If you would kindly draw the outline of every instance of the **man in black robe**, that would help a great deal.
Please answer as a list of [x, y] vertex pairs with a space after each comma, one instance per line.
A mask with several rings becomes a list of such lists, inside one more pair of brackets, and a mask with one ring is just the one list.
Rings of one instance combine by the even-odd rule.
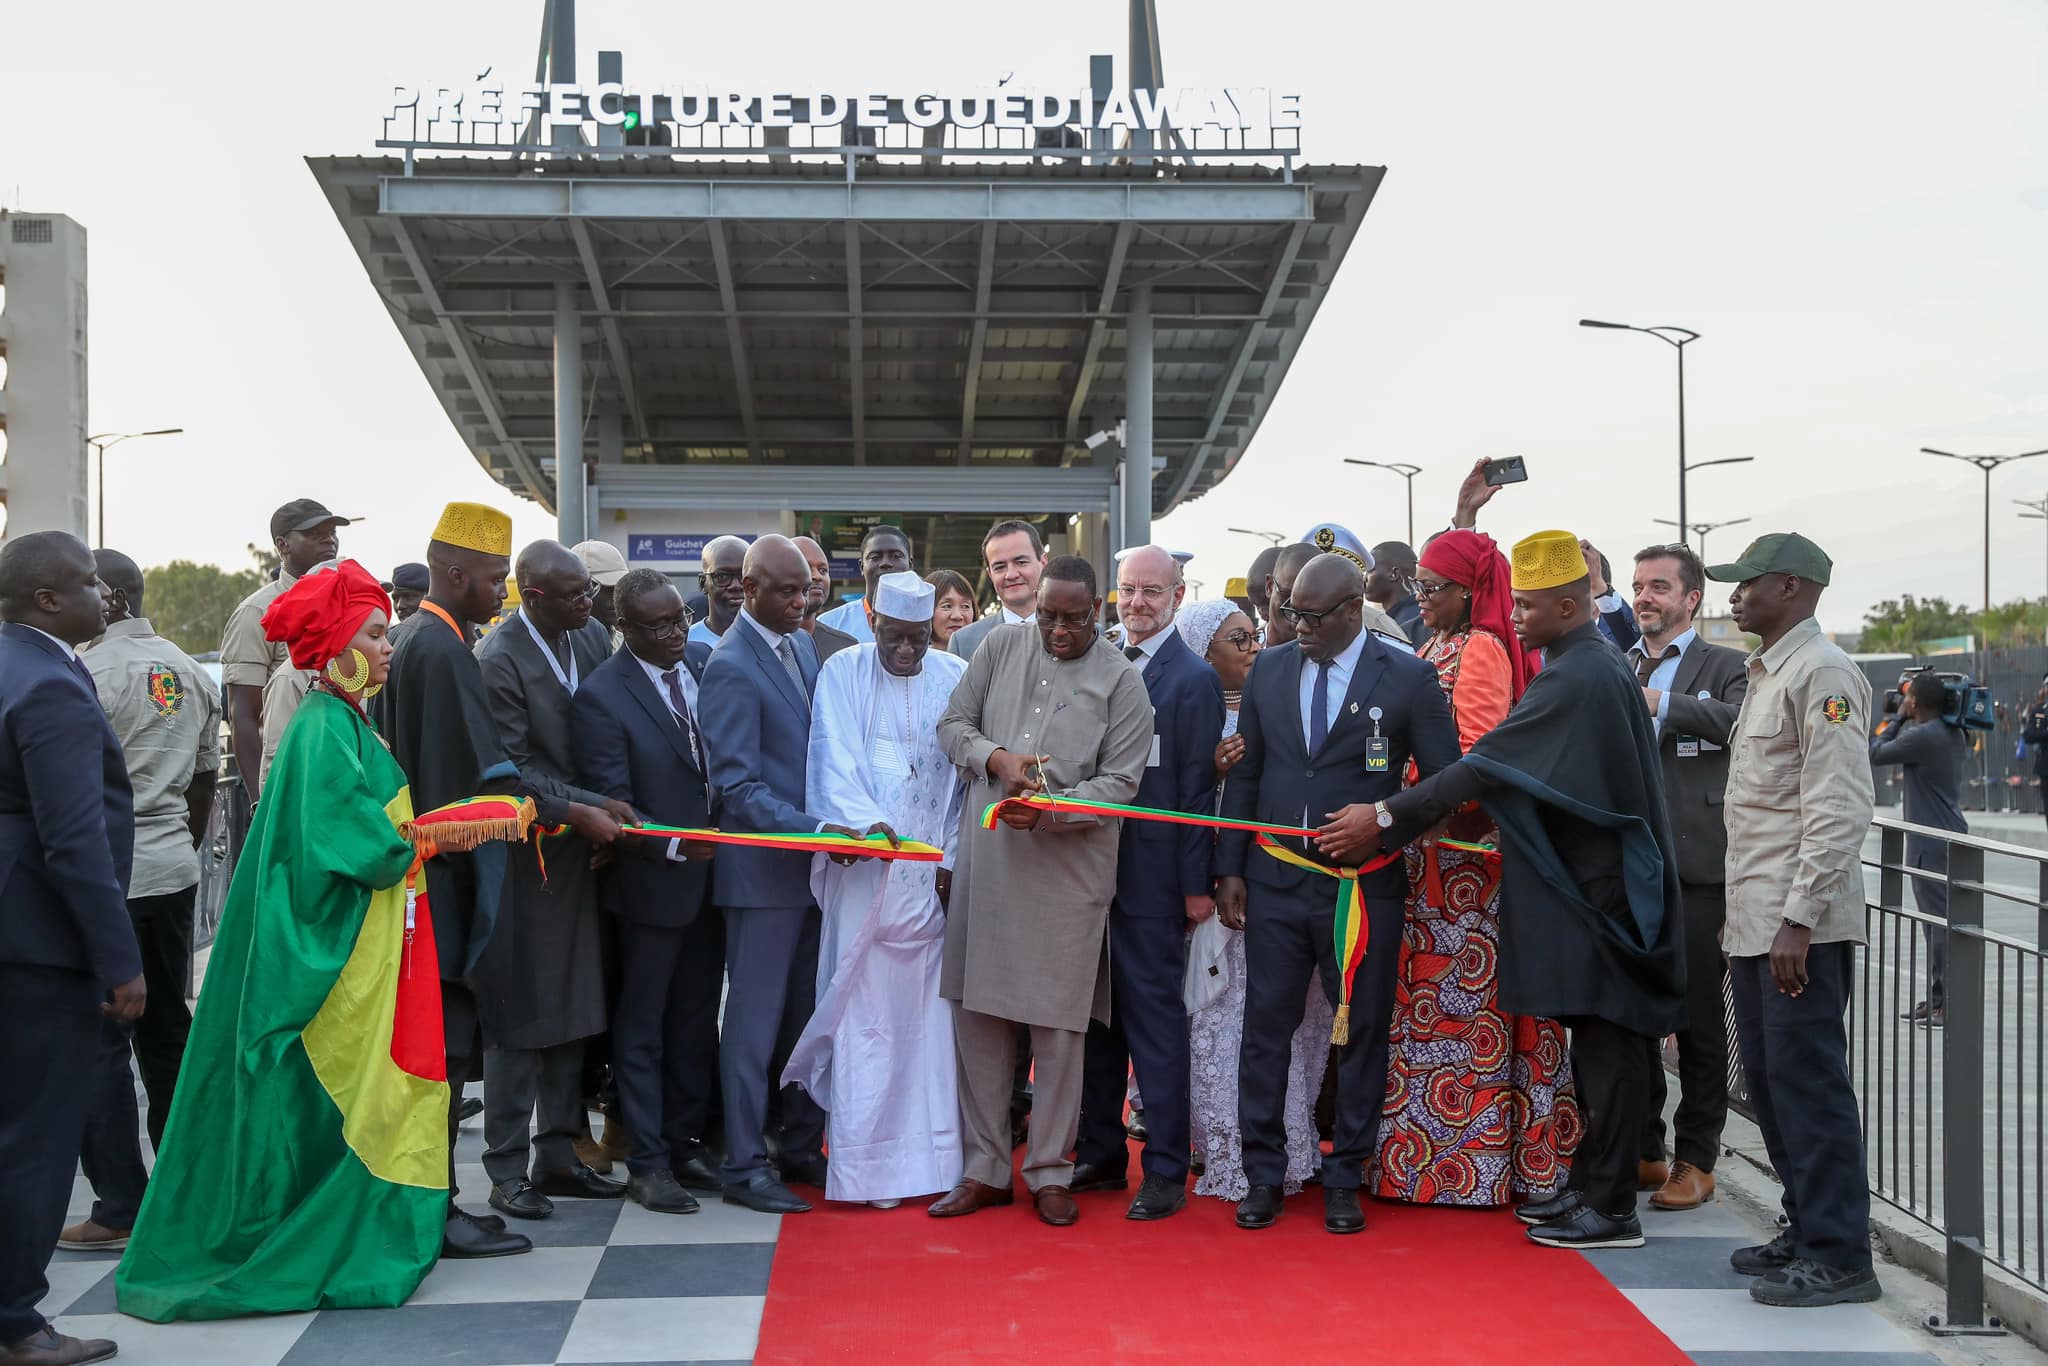
[[[503, 750], [473, 647], [477, 626], [493, 620], [504, 600], [510, 565], [510, 519], [488, 506], [457, 503], [446, 508], [428, 550], [430, 590], [394, 654], [386, 688], [373, 704], [378, 725], [407, 777], [414, 809], [420, 813], [485, 792], [518, 791], [518, 772]], [[450, 1098], [450, 1208], [442, 1255], [450, 1257], [500, 1256], [531, 1250], [529, 1239], [508, 1232], [498, 1216], [475, 1217], [454, 1204], [457, 1192], [453, 1156], [463, 1084], [481, 1078], [482, 1043], [476, 1001], [466, 980], [490, 934], [506, 887], [508, 845], [488, 842], [472, 853], [442, 855], [426, 863], [426, 882], [439, 958]]]
[[1477, 741], [1461, 762], [1380, 804], [1380, 843], [1391, 848], [1416, 838], [1467, 802], [1478, 801], [1500, 828], [1503, 860], [1499, 999], [1511, 1014], [1558, 1019], [1571, 1029], [1573, 1065], [1585, 1127], [1566, 1192], [1516, 1211], [1540, 1245], [1579, 1248], [1638, 1247], [1644, 1240], [1636, 1210], [1636, 1154], [1650, 1098], [1655, 1041], [1681, 1026], [1684, 1016], [1683, 934], [1676, 857], [1664, 807], [1655, 734], [1632, 669], [1600, 634], [1580, 543], [1565, 532], [1541, 532], [1515, 545], [1512, 561], [1515, 628], [1526, 648], [1545, 650], [1545, 664], [1503, 723]]

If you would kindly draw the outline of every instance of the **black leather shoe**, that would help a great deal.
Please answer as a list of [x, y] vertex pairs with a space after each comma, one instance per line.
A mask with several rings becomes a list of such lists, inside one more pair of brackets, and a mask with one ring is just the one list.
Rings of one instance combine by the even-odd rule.
[[558, 1198], [601, 1199], [620, 1199], [626, 1194], [626, 1183], [601, 1176], [579, 1161], [575, 1166], [565, 1169], [538, 1171], [534, 1173], [534, 1188], [544, 1196]]
[[1277, 1186], [1254, 1185], [1250, 1188], [1246, 1197], [1237, 1204], [1236, 1221], [1239, 1227], [1247, 1229], [1259, 1229], [1270, 1227], [1279, 1217], [1282, 1207], [1282, 1189]]
[[457, 1207], [451, 1207], [444, 1231], [442, 1257], [452, 1259], [476, 1259], [512, 1255], [531, 1251], [532, 1243], [526, 1236], [505, 1232], [501, 1223], [497, 1229], [489, 1228], [484, 1221]]
[[1182, 1210], [1186, 1204], [1186, 1181], [1148, 1174], [1143, 1179], [1138, 1193], [1127, 1211], [1127, 1218], [1136, 1221], [1147, 1221], [1164, 1219]]
[[647, 1176], [632, 1176], [626, 1185], [631, 1199], [651, 1212], [667, 1214], [691, 1214], [699, 1211], [700, 1203], [679, 1184], [670, 1172], [660, 1171]]
[[1364, 1231], [1366, 1223], [1356, 1188], [1325, 1187], [1325, 1229], [1334, 1234], [1350, 1234]]
[[510, 1216], [523, 1219], [541, 1219], [551, 1216], [554, 1208], [550, 1200], [535, 1189], [531, 1183], [521, 1178], [495, 1184], [488, 1199], [491, 1206]]
[[465, 1123], [475, 1118], [481, 1114], [484, 1108], [484, 1103], [482, 1099], [477, 1097], [466, 1097], [462, 1102], [457, 1112], [458, 1123]]
[[780, 1176], [785, 1184], [802, 1184], [822, 1190], [826, 1183], [828, 1171], [827, 1160], [822, 1156], [804, 1155], [800, 1156], [786, 1156], [777, 1164]]
[[688, 1189], [716, 1194], [723, 1190], [723, 1182], [716, 1168], [708, 1158], [700, 1153], [677, 1161], [672, 1155], [670, 1170], [678, 1183]]
[[1517, 1206], [1514, 1211], [1517, 1218], [1526, 1225], [1537, 1226], [1553, 1222], [1567, 1214], [1581, 1202], [1577, 1190], [1566, 1189], [1553, 1196]]
[[1068, 1189], [1075, 1193], [1095, 1191], [1123, 1191], [1129, 1187], [1125, 1167], [1121, 1165], [1112, 1167], [1107, 1164], [1090, 1162], [1080, 1162], [1075, 1165]]
[[1125, 1127], [1127, 1136], [1132, 1140], [1142, 1143], [1148, 1141], [1149, 1135], [1142, 1110], [1133, 1110]]
[[1730, 1253], [1730, 1263], [1734, 1270], [1743, 1275], [1761, 1276], [1787, 1266], [1796, 1259], [1797, 1254], [1788, 1232], [1781, 1231], [1767, 1244], [1739, 1248]]
[[1528, 1229], [1528, 1239], [1544, 1246], [1582, 1250], [1637, 1248], [1645, 1243], [1638, 1216], [1632, 1211], [1620, 1218], [1603, 1214], [1582, 1202], [1555, 1221]]
[[1759, 1278], [1748, 1288], [1751, 1298], [1762, 1304], [1778, 1307], [1804, 1308], [1875, 1301], [1881, 1297], [1881, 1287], [1872, 1268], [1848, 1269], [1829, 1266], [1804, 1258], [1797, 1258]]
[[813, 1208], [808, 1202], [797, 1196], [771, 1174], [763, 1171], [744, 1184], [725, 1184], [722, 1190], [722, 1199], [725, 1203], [739, 1205], [761, 1213], [778, 1215], [808, 1212]]

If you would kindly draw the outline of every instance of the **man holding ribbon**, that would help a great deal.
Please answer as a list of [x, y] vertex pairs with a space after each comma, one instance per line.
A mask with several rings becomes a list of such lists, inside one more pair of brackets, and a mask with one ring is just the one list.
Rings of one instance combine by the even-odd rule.
[[1373, 803], [1396, 792], [1411, 757], [1425, 777], [1459, 761], [1458, 735], [1431, 666], [1363, 629], [1364, 575], [1351, 558], [1322, 553], [1301, 569], [1275, 609], [1294, 630], [1293, 641], [1262, 652], [1247, 680], [1238, 718], [1245, 749], [1224, 788], [1224, 818], [1321, 831], [1316, 839], [1282, 839], [1226, 828], [1219, 838], [1217, 908], [1226, 925], [1244, 930], [1248, 985], [1239, 1077], [1240, 1126], [1248, 1190], [1236, 1218], [1248, 1230], [1270, 1226], [1280, 1214], [1287, 1159], [1283, 1110], [1292, 1036], [1302, 1020], [1308, 983], [1317, 972], [1337, 1006], [1338, 1088], [1333, 1151], [1324, 1161], [1325, 1227], [1333, 1233], [1359, 1233], [1366, 1224], [1358, 1199], [1365, 1161], [1374, 1150], [1388, 1069], [1388, 1038], [1407, 884], [1397, 855], [1366, 864]]

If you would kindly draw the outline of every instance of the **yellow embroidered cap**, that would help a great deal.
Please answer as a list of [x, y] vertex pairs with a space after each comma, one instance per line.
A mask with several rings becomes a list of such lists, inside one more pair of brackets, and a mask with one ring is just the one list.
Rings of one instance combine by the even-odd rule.
[[1513, 589], [1527, 591], [1560, 587], [1588, 577], [1585, 558], [1576, 535], [1564, 530], [1543, 530], [1516, 542], [1511, 552], [1512, 584]]
[[463, 502], [447, 504], [432, 536], [433, 541], [486, 554], [510, 556], [512, 548], [512, 527], [509, 515], [486, 505]]

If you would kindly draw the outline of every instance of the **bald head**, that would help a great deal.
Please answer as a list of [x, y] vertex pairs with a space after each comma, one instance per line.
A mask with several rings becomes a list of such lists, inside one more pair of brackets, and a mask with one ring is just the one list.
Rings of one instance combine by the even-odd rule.
[[132, 559], [122, 553], [102, 548], [93, 552], [100, 581], [106, 585], [111, 595], [108, 608], [108, 623], [146, 615], [143, 606], [145, 582], [142, 572]]
[[523, 586], [549, 576], [572, 573], [588, 578], [580, 558], [558, 541], [542, 540], [531, 543], [520, 551], [516, 562], [515, 575]]
[[1335, 554], [1313, 554], [1293, 580], [1293, 597], [1312, 597], [1318, 600], [1363, 594], [1364, 579], [1356, 564], [1347, 557]]
[[549, 636], [580, 629], [590, 620], [595, 596], [587, 568], [574, 552], [557, 541], [545, 540], [531, 543], [519, 553], [515, 572], [520, 587], [522, 612], [533, 625]]
[[798, 536], [792, 541], [806, 561], [810, 574], [807, 615], [814, 617], [821, 611], [829, 595], [831, 580], [830, 560], [820, 543], [809, 536]]
[[1133, 643], [1148, 640], [1171, 626], [1183, 594], [1178, 563], [1168, 551], [1157, 545], [1149, 544], [1131, 549], [1121, 557], [1116, 567], [1118, 615]]
[[0, 618], [31, 626], [76, 647], [98, 636], [104, 625], [104, 606], [93, 553], [76, 537], [64, 532], [52, 531], [19, 535], [0, 548]]
[[758, 538], [744, 555], [743, 578], [747, 614], [771, 630], [785, 635], [801, 629], [808, 602], [811, 569], [793, 540], [773, 533]]
[[722, 535], [706, 543], [701, 553], [701, 570], [708, 574], [724, 566], [739, 567], [745, 560], [748, 550], [748, 543], [738, 536]]
[[1268, 579], [1279, 556], [1280, 546], [1268, 546], [1255, 557], [1247, 571], [1247, 595], [1262, 619], [1270, 614], [1268, 594]]

